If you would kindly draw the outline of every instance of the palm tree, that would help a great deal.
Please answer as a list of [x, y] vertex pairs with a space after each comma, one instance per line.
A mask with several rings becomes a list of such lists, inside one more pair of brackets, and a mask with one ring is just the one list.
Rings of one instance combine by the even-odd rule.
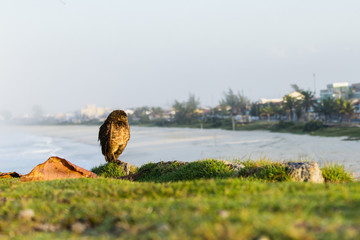
[[261, 112], [260, 116], [262, 115], [266, 115], [267, 117], [267, 121], [270, 121], [270, 117], [272, 113], [273, 114], [275, 113], [273, 107], [270, 104], [266, 105], [267, 106], [261, 108], [260, 111]]
[[255, 116], [259, 117], [261, 112], [260, 109], [261, 111], [261, 105], [256, 103], [252, 103], [250, 109], [250, 114], [251, 116]]
[[342, 115], [343, 117], [344, 111], [344, 106], [345, 102], [344, 98], [339, 98], [337, 99], [336, 100], [335, 108], [340, 122], [341, 123], [343, 119]]
[[303, 96], [303, 98], [301, 104], [303, 108], [304, 108], [306, 121], [310, 120], [309, 119], [308, 112], [309, 114], [309, 109], [315, 105], [314, 93], [308, 90], [307, 91], [303, 90], [302, 89], [301, 93]]
[[320, 116], [323, 115], [324, 115], [326, 122], [336, 111], [336, 101], [331, 97], [327, 97], [329, 98], [322, 99], [320, 103], [315, 107], [316, 111], [317, 112], [318, 112]]
[[285, 112], [282, 106], [278, 105], [272, 105], [273, 110], [275, 115], [276, 115], [277, 119], [282, 120], [282, 116], [286, 113]]
[[224, 93], [224, 98], [220, 100], [220, 106], [221, 106], [223, 110], [228, 108], [229, 106], [230, 110], [230, 115], [233, 116], [240, 114], [245, 114], [246, 111], [249, 105], [249, 101], [244, 95], [239, 92], [236, 95], [231, 88], [230, 90], [229, 88], [228, 92]]
[[298, 122], [301, 117], [303, 113], [303, 107], [302, 103], [303, 103], [301, 99], [296, 99], [295, 104], [294, 108], [295, 107], [294, 111], [295, 109], [295, 114], [297, 118], [297, 120]]
[[354, 108], [352, 102], [349, 100], [345, 100], [344, 103], [342, 111], [344, 115], [345, 114], [347, 116], [348, 122], [349, 124], [351, 121], [351, 119], [354, 113]]
[[294, 107], [295, 109], [296, 99], [290, 96], [291, 95], [286, 95], [285, 97], [284, 95], [283, 101], [283, 105], [284, 109], [288, 111], [289, 113], [289, 120], [292, 120], [293, 113]]

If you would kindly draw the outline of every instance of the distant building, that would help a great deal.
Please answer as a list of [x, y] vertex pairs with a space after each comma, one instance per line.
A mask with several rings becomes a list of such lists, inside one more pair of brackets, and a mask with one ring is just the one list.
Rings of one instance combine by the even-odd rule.
[[[261, 98], [258, 102], [258, 104], [265, 104], [272, 103], [278, 105], [283, 104], [281, 103], [285, 100], [283, 98], [269, 99]], [[298, 91], [294, 91], [288, 94], [287, 95], [298, 100], [303, 99], [304, 96], [299, 92]]]
[[134, 114], [134, 110], [132, 109], [127, 109], [125, 110], [124, 110], [127, 115], [131, 115]]
[[324, 99], [329, 97], [336, 98], [334, 99], [340, 98], [349, 99], [349, 97], [351, 94], [351, 88], [348, 82], [342, 82], [338, 83], [327, 84], [327, 89], [323, 90], [320, 90], [320, 99]]
[[261, 98], [258, 102], [258, 103], [263, 104], [272, 103], [277, 104], [281, 104], [283, 100], [282, 98], [276, 99], [269, 99]]
[[111, 111], [112, 110], [108, 107], [103, 108], [99, 107], [96, 107], [96, 105], [92, 104], [88, 105], [87, 106], [87, 107], [83, 109], [81, 109], [81, 116], [85, 119], [98, 119], [102, 120], [106, 118], [107, 116]]
[[291, 97], [297, 99], [295, 100], [300, 100], [304, 98], [304, 95], [297, 91], [293, 91], [295, 92], [292, 92], [288, 94], [287, 95]]
[[350, 98], [353, 99], [360, 99], [360, 83], [354, 83], [356, 84], [352, 84], [351, 87], [351, 91]]

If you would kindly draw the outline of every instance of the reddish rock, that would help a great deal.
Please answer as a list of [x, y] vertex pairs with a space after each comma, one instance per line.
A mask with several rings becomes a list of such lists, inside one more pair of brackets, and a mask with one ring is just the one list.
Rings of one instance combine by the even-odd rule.
[[15, 172], [10, 172], [8, 173], [0, 173], [0, 178], [20, 178], [21, 176], [22, 175]]
[[21, 176], [20, 180], [24, 182], [29, 181], [35, 181], [54, 180], [58, 179], [79, 178], [85, 177], [90, 178], [95, 178], [99, 176], [87, 170], [77, 166], [64, 159], [57, 157], [51, 157], [44, 163], [37, 165], [29, 174]]

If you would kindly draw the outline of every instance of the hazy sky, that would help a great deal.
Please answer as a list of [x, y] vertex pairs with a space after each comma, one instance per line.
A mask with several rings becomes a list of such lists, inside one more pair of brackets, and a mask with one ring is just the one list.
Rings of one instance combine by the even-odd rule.
[[0, 110], [9, 110], [14, 113], [31, 112], [33, 105], [41, 105], [45, 112], [54, 113], [79, 109], [91, 103], [114, 108], [126, 108], [146, 105], [168, 107], [176, 100], [187, 100], [189, 93], [195, 94], [203, 105], [215, 106], [228, 88], [241, 91], [253, 101], [263, 98], [279, 98], [291, 91], [290, 85], [294, 83], [305, 89], [314, 89], [313, 72], [317, 75], [317, 90], [325, 88], [327, 83], [347, 81], [351, 83], [360, 82], [360, 0], [246, 0], [96, 0], [0, 0]]

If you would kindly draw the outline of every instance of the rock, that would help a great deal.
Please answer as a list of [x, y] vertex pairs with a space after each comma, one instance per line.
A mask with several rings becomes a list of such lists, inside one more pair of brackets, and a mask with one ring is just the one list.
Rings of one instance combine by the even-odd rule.
[[58, 225], [55, 225], [47, 223], [43, 224], [38, 224], [33, 227], [33, 228], [35, 231], [44, 232], [55, 232], [61, 229], [62, 228]]
[[20, 178], [21, 176], [22, 175], [15, 172], [10, 172], [8, 173], [0, 173], [0, 178]]
[[290, 174], [294, 181], [303, 182], [324, 183], [324, 178], [320, 169], [317, 163], [315, 162], [288, 162], [284, 164], [288, 169], [290, 173]]
[[157, 231], [160, 232], [166, 232], [170, 231], [170, 227], [169, 224], [165, 223], [162, 223], [157, 226]]
[[87, 226], [86, 224], [80, 222], [76, 222], [71, 225], [71, 230], [73, 233], [80, 234], [84, 232], [86, 230]]
[[35, 215], [34, 211], [31, 209], [27, 209], [20, 211], [18, 217], [20, 219], [24, 220], [29, 221], [33, 219]]
[[116, 161], [115, 163], [121, 167], [123, 169], [127, 176], [128, 174], [129, 176], [131, 168], [131, 164], [125, 162], [119, 161], [121, 160], [116, 160]]
[[90, 178], [95, 178], [99, 176], [87, 170], [77, 166], [66, 160], [58, 157], [51, 157], [44, 163], [37, 165], [28, 175], [24, 175], [19, 179], [23, 182], [30, 181], [35, 181], [54, 180], [58, 179], [79, 178], [85, 177]]
[[258, 240], [269, 240], [271, 239], [267, 236], [261, 235], [263, 236], [261, 236], [255, 239]]
[[229, 215], [230, 215], [228, 211], [224, 210], [220, 210], [218, 214], [219, 214], [220, 217], [225, 219], [229, 217]]
[[246, 167], [244, 165], [239, 163], [227, 161], [225, 160], [223, 160], [224, 164], [234, 170], [234, 172], [239, 172], [242, 168]]

